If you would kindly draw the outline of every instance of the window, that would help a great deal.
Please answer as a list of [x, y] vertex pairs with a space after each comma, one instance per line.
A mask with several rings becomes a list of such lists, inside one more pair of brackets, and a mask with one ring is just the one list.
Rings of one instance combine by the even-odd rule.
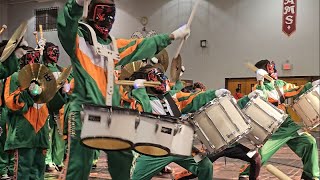
[[43, 9], [39, 9], [35, 10], [36, 22], [36, 28], [35, 26], [36, 31], [39, 31], [39, 25], [43, 25], [42, 26], [43, 31], [49, 31], [56, 30], [57, 28], [57, 23], [58, 7], [51, 7], [53, 8]]

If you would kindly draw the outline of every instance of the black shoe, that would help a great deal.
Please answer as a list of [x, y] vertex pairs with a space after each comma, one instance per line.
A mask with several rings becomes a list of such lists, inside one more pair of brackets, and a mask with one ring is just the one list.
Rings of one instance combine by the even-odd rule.
[[2, 174], [0, 179], [3, 180], [7, 180], [11, 179], [7, 174], [3, 174], [3, 176]]

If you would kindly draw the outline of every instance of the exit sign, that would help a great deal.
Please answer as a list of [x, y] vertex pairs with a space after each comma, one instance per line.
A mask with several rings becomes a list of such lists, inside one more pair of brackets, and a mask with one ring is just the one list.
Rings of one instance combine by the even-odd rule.
[[286, 63], [282, 65], [282, 69], [285, 70], [291, 70], [292, 68], [291, 64], [287, 63]]

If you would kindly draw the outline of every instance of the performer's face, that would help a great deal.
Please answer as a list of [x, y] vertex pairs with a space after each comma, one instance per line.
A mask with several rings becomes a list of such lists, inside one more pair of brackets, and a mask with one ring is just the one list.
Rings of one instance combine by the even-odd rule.
[[277, 71], [275, 67], [275, 63], [273, 61], [267, 64], [267, 71], [272, 78], [277, 79], [278, 78], [277, 73]]
[[116, 10], [114, 4], [110, 5], [106, 4], [96, 4], [94, 8], [93, 9], [93, 18], [92, 16], [93, 22], [93, 27], [95, 30], [98, 36], [104, 39], [106, 39], [108, 36], [112, 28], [112, 26], [115, 20], [115, 12]]
[[161, 85], [151, 88], [154, 92], [158, 94], [162, 94], [168, 91], [169, 89], [169, 81], [165, 74], [159, 69], [158, 68], [154, 68], [148, 72], [147, 80], [150, 81], [158, 81], [162, 84]]
[[46, 51], [48, 60], [54, 63], [57, 63], [58, 62], [59, 54], [60, 54], [59, 51], [59, 47], [57, 46], [52, 46], [48, 47]]
[[35, 51], [29, 51], [24, 55], [20, 61], [20, 68], [23, 68], [24, 66], [29, 64], [40, 63], [40, 53], [41, 52], [37, 51], [33, 50]]

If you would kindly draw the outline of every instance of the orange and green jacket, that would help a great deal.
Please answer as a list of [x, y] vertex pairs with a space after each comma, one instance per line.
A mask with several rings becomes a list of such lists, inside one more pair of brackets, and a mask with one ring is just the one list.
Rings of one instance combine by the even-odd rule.
[[49, 139], [48, 118], [49, 114], [46, 104], [35, 104], [31, 96], [28, 92], [28, 90], [20, 90], [19, 86], [18, 77], [18, 72], [16, 72], [7, 79], [6, 81], [4, 93], [4, 98], [6, 105], [9, 110], [8, 115], [11, 118], [7, 121], [8, 123], [8, 134], [7, 139], [5, 145], [5, 150], [10, 150], [20, 148], [48, 148]]
[[[107, 79], [106, 75], [108, 74], [103, 61], [100, 56], [95, 54], [93, 46], [89, 44], [88, 40], [89, 34], [86, 30], [80, 27], [78, 23], [82, 15], [83, 7], [78, 5], [75, 0], [69, 0], [61, 11], [59, 12], [57, 22], [58, 36], [63, 47], [70, 57], [73, 69], [73, 73], [75, 84], [73, 92], [70, 97], [70, 101], [67, 106], [68, 111], [81, 111], [81, 105], [88, 103], [90, 104], [105, 105], [107, 85]], [[150, 58], [152, 57], [170, 44], [171, 42], [168, 34], [163, 34], [143, 39], [117, 39], [116, 42], [120, 57], [120, 61], [114, 61], [115, 66], [128, 64], [128, 63], [146, 58]], [[98, 37], [97, 38], [99, 43], [105, 46], [112, 46], [111, 39], [104, 40]], [[115, 89], [113, 96], [117, 96], [118, 100], [119, 94]], [[113, 105], [118, 106], [120, 102], [113, 101]]]

